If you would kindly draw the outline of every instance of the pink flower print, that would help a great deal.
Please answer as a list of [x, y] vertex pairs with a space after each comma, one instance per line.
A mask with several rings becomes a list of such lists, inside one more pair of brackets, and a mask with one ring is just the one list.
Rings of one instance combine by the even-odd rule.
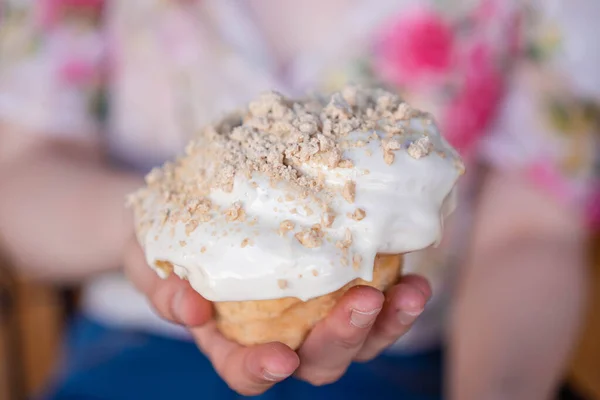
[[416, 8], [403, 12], [401, 16], [387, 24], [379, 35], [375, 57], [375, 67], [379, 74], [387, 81], [399, 86], [408, 87], [424, 83], [432, 83], [449, 71], [452, 64], [454, 41], [452, 27], [436, 12], [427, 8]]
[[59, 71], [59, 75], [62, 80], [69, 84], [76, 85], [81, 85], [93, 81], [96, 76], [97, 66], [87, 60], [81, 59], [70, 59], [61, 65]]
[[472, 13], [472, 17], [476, 22], [485, 24], [488, 23], [493, 22], [493, 20], [498, 14], [500, 5], [498, 4], [498, 0], [480, 0], [479, 3]]
[[508, 47], [509, 55], [515, 57], [523, 54], [525, 48], [524, 27], [523, 22], [524, 16], [519, 12], [514, 12], [511, 16], [508, 22], [507, 32], [508, 42]]
[[530, 165], [530, 166], [527, 172], [530, 178], [538, 185], [546, 189], [560, 201], [565, 202], [573, 201], [571, 191], [561, 173], [551, 161], [542, 159]]
[[583, 199], [584, 211], [584, 215], [588, 227], [595, 231], [600, 231], [600, 192], [597, 179], [589, 183], [590, 187], [581, 188], [567, 177], [565, 177], [563, 172], [559, 170], [554, 161], [550, 159], [542, 159], [530, 165], [527, 171], [528, 176], [540, 187], [546, 190], [559, 201], [565, 204], [573, 204], [580, 203]]
[[37, 4], [37, 18], [43, 28], [50, 29], [60, 22], [66, 12], [70, 10], [79, 10], [91, 12], [98, 15], [101, 11], [104, 4], [104, 0], [38, 0]]
[[479, 4], [469, 16], [471, 22], [475, 25], [475, 29], [483, 32], [490, 30], [490, 26], [502, 27], [502, 35], [499, 39], [498, 45], [503, 45], [507, 55], [514, 56], [518, 55], [522, 51], [523, 43], [523, 24], [523, 9], [503, 0], [481, 0]]
[[464, 74], [462, 82], [455, 97], [451, 99], [442, 116], [441, 123], [444, 134], [449, 141], [464, 156], [472, 150], [493, 118], [500, 102], [504, 86], [503, 77], [494, 63], [494, 59], [490, 48], [483, 43], [477, 43], [465, 52], [464, 60], [460, 60], [461, 66], [460, 72]]

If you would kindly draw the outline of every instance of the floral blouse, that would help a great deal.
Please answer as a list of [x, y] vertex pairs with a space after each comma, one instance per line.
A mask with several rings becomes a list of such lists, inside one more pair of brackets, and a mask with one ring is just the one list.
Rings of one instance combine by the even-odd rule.
[[[375, 2], [348, 0], [348, 10], [329, 22], [330, 29], [322, 34], [322, 40], [284, 65], [278, 63], [259, 24], [244, 2], [232, 0], [4, 0], [0, 5], [0, 123], [22, 127], [34, 134], [54, 135], [103, 140], [115, 162], [144, 171], [181, 151], [190, 135], [223, 112], [241, 104], [265, 89], [276, 89], [292, 96], [316, 89], [335, 90], [347, 81], [380, 84], [398, 92], [416, 106], [432, 112], [448, 140], [461, 152], [468, 165], [482, 162], [499, 169], [521, 171], [535, 185], [574, 207], [586, 208], [589, 225], [600, 224], [600, 150], [600, 45], [597, 26], [600, 4], [597, 0], [382, 0]], [[89, 304], [104, 304], [102, 298], [90, 296]], [[446, 262], [439, 251], [437, 263]], [[470, 193], [468, 178], [463, 193]]]

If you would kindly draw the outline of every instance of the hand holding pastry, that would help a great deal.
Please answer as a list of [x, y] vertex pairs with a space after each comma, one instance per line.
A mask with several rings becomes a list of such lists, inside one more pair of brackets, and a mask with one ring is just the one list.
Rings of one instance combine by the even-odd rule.
[[159, 278], [147, 265], [142, 250], [136, 241], [131, 241], [125, 265], [128, 276], [141, 292], [147, 295], [155, 310], [165, 319], [189, 327], [201, 350], [209, 357], [218, 373], [234, 390], [245, 395], [258, 395], [276, 383], [295, 373], [296, 377], [315, 385], [331, 383], [340, 378], [352, 361], [365, 361], [373, 358], [407, 331], [420, 313], [431, 294], [427, 280], [417, 276], [405, 276], [384, 295], [379, 291], [366, 286], [354, 287], [346, 292], [328, 316], [317, 324], [296, 353], [280, 341], [245, 347], [225, 338], [218, 330], [212, 316], [212, 304], [190, 287], [189, 283], [173, 274], [166, 279]]
[[[352, 359], [370, 359], [399, 337], [423, 308], [431, 292], [424, 279], [408, 275], [401, 279], [403, 253], [422, 249], [440, 241], [444, 219], [454, 208], [454, 185], [464, 169], [458, 155], [442, 138], [429, 115], [413, 109], [396, 96], [384, 91], [349, 87], [327, 99], [313, 98], [295, 101], [270, 92], [202, 132], [188, 145], [185, 155], [149, 173], [146, 186], [130, 198], [136, 217], [136, 230], [147, 264], [166, 281], [161, 283], [138, 263], [128, 271], [162, 315], [191, 327], [200, 347], [212, 360], [217, 370], [236, 390], [256, 393], [295, 371], [298, 376], [316, 384], [332, 382], [342, 374]], [[210, 317], [208, 300], [213, 303], [213, 321], [203, 324]]]

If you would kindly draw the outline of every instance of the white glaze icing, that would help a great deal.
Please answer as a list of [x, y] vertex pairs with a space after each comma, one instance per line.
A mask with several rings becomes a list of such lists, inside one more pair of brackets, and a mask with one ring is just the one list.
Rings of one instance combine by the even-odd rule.
[[[403, 147], [395, 152], [395, 161], [390, 165], [384, 162], [383, 151], [379, 140], [369, 141], [370, 132], [353, 131], [350, 138], [367, 141], [365, 146], [345, 149], [343, 157], [354, 163], [352, 168], [328, 168], [323, 165], [302, 165], [303, 173], [313, 176], [324, 175], [326, 187], [342, 188], [349, 179], [356, 183], [355, 201], [351, 204], [340, 195], [329, 200], [329, 206], [336, 216], [331, 228], [323, 228], [324, 235], [322, 244], [315, 248], [305, 247], [294, 237], [294, 233], [320, 223], [323, 213], [316, 198], [285, 198], [290, 193], [283, 183], [273, 188], [267, 177], [255, 172], [250, 180], [240, 174], [236, 176], [232, 193], [226, 193], [221, 190], [212, 190], [209, 197], [213, 204], [225, 208], [239, 200], [246, 214], [245, 222], [228, 222], [222, 213], [215, 213], [210, 223], [200, 224], [190, 235], [186, 234], [184, 222], [153, 223], [141, 239], [149, 265], [155, 266], [157, 261], [168, 261], [174, 265], [174, 273], [188, 280], [194, 289], [210, 301], [242, 301], [295, 297], [306, 300], [332, 292], [356, 278], [371, 280], [376, 253], [398, 254], [419, 250], [435, 244], [441, 237], [444, 218], [454, 210], [454, 185], [463, 171], [459, 157], [440, 135], [435, 125], [418, 118], [405, 121], [408, 133]], [[432, 144], [432, 152], [421, 158], [412, 158], [405, 146], [420, 138], [427, 138]], [[343, 239], [348, 229], [353, 239], [346, 256], [348, 266], [344, 264], [342, 251], [335, 243]], [[280, 235], [280, 222], [290, 220], [296, 225], [294, 231]], [[367, 213], [360, 222], [349, 217], [359, 207]], [[145, 207], [150, 210], [154, 201], [151, 196], [144, 200]]]

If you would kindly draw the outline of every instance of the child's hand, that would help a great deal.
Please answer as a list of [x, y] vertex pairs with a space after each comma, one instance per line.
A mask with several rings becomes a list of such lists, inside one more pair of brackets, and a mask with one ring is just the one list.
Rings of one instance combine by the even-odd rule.
[[187, 282], [172, 275], [163, 281], [146, 265], [142, 251], [137, 242], [131, 241], [125, 262], [126, 272], [135, 285], [147, 296], [156, 310], [163, 318], [187, 326], [194, 336], [199, 347], [209, 358], [218, 373], [233, 390], [245, 395], [256, 395], [264, 392], [274, 384], [294, 374], [299, 378], [315, 385], [321, 385], [334, 382], [340, 378], [353, 360], [367, 361], [373, 358], [407, 332], [416, 318], [422, 311], [431, 294], [430, 286], [425, 279], [417, 276], [406, 276], [384, 296], [380, 291], [370, 287], [354, 287], [347, 292], [328, 317], [317, 324], [297, 353], [281, 343], [271, 343], [249, 347], [240, 346], [221, 335], [212, 319], [212, 305], [191, 288]]

